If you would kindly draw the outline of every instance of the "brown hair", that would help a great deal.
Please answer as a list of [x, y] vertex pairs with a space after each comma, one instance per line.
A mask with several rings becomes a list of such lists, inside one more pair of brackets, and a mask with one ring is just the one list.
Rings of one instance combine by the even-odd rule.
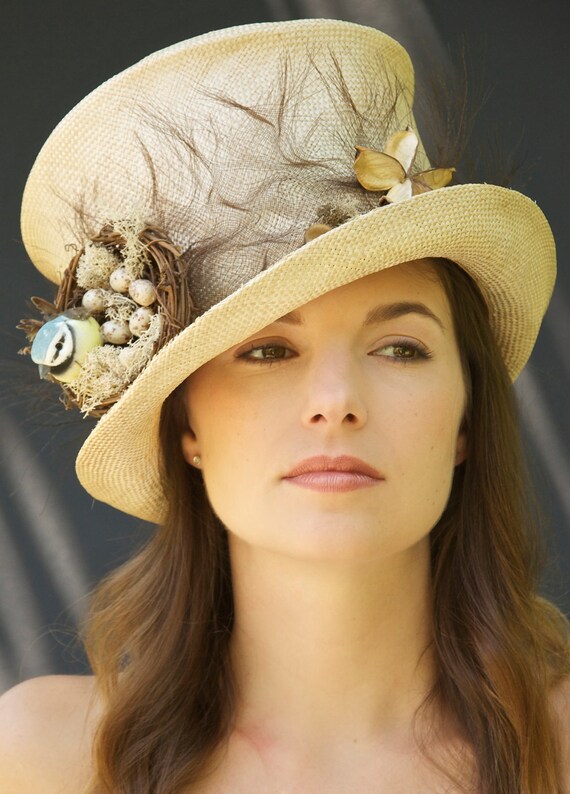
[[[513, 390], [489, 325], [485, 302], [472, 279], [454, 264], [439, 259], [438, 273], [450, 300], [469, 398], [465, 420], [468, 442], [467, 459], [457, 468], [448, 505], [431, 535], [433, 586], [434, 647], [439, 677], [420, 710], [438, 702], [460, 726], [473, 755], [476, 779], [464, 790], [492, 794], [562, 794], [559, 745], [549, 694], [570, 672], [569, 623], [555, 607], [537, 595], [541, 548], [540, 533], [527, 497], [529, 490], [523, 469]], [[200, 475], [182, 459], [180, 436], [187, 423], [180, 388], [164, 403], [161, 426], [165, 489], [170, 515], [146, 547], [100, 587], [93, 603], [87, 645], [94, 671], [106, 700], [106, 711], [95, 741], [96, 778], [94, 792], [174, 794], [203, 776], [215, 749], [223, 744], [231, 729], [235, 691], [228, 656], [233, 606], [226, 532], [209, 505]], [[459, 784], [459, 769], [433, 762]]]
[[228, 660], [228, 642], [234, 620], [227, 538], [223, 527], [211, 509], [199, 474], [186, 464], [180, 449], [180, 432], [187, 423], [182, 401], [177, 391], [164, 404], [161, 425], [165, 495], [169, 506], [168, 518], [142, 550], [99, 587], [92, 604], [86, 646], [106, 704], [106, 713], [94, 745], [98, 781], [94, 791], [132, 794], [177, 792], [199, 776], [214, 749], [228, 732], [232, 711], [233, 695], [232, 678]]
[[448, 505], [432, 534], [432, 550], [434, 642], [441, 672], [430, 698], [438, 696], [459, 720], [474, 750], [480, 791], [491, 794], [562, 792], [558, 739], [549, 701], [552, 691], [570, 672], [570, 634], [567, 620], [554, 605], [537, 595], [545, 551], [520, 441], [515, 396], [489, 324], [486, 304], [473, 280], [452, 262], [440, 261], [439, 275], [450, 301], [468, 395], [465, 423], [467, 454], [464, 463], [457, 468]]

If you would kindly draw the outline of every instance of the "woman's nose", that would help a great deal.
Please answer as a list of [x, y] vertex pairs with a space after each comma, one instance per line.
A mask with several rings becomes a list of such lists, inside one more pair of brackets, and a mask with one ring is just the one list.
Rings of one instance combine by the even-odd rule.
[[321, 357], [310, 365], [307, 373], [305, 399], [303, 410], [303, 423], [309, 426], [320, 426], [330, 429], [337, 426], [347, 426], [360, 427], [366, 422], [367, 416], [363, 393], [364, 385], [356, 364], [348, 354], [337, 352]]

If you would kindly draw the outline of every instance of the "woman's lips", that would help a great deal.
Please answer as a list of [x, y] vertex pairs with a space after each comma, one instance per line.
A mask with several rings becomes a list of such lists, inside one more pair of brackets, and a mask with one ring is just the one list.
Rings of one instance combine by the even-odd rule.
[[378, 471], [360, 459], [350, 456], [343, 455], [338, 457], [318, 456], [306, 459], [297, 464], [283, 479], [293, 484], [307, 489], [324, 492], [344, 492], [373, 486], [384, 479]]

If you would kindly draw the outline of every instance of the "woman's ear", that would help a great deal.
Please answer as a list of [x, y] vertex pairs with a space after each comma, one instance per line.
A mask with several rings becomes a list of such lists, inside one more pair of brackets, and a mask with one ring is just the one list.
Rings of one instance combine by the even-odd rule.
[[461, 429], [458, 434], [456, 442], [456, 447], [455, 460], [454, 465], [457, 466], [461, 464], [466, 458], [467, 454], [467, 435], [465, 429]]
[[191, 465], [195, 465], [195, 459], [199, 457], [199, 448], [198, 441], [194, 432], [190, 429], [183, 431], [181, 438], [181, 448], [183, 456], [187, 463]]

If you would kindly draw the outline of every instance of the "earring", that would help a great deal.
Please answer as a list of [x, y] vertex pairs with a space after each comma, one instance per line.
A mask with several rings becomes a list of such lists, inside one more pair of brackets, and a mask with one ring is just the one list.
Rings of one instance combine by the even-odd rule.
[[192, 463], [197, 467], [199, 467], [201, 464], [201, 458], [199, 455], [195, 455], [192, 459]]

